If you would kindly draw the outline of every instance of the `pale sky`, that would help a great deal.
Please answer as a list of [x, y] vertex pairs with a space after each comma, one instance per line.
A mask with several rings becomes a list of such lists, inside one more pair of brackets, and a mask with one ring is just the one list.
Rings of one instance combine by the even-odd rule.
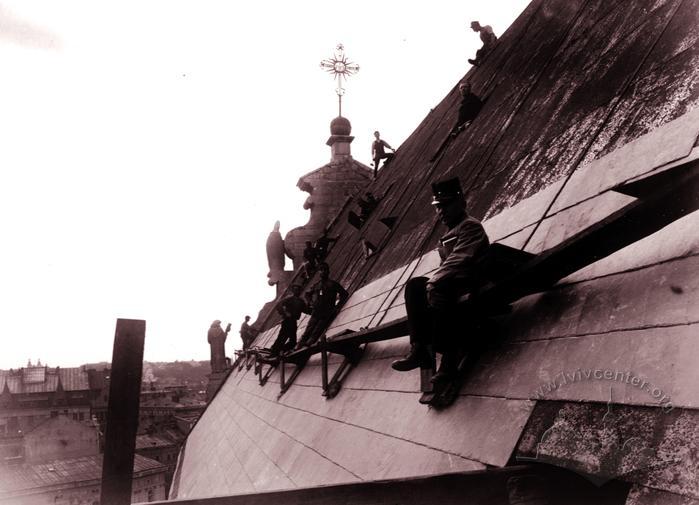
[[347, 81], [342, 113], [353, 123], [352, 156], [368, 166], [373, 130], [397, 148], [466, 71], [480, 41], [468, 24], [477, 19], [500, 35], [528, 4], [525, 0], [391, 1], [145, 1], [121, 0], [117, 2], [0, 0], [0, 237], [0, 369], [23, 367], [29, 359], [63, 367], [110, 360], [117, 317], [147, 320], [145, 359], [152, 361], [208, 359], [207, 329], [214, 318], [233, 324], [226, 352], [240, 347], [237, 330], [245, 313], [255, 319], [260, 308], [275, 295], [267, 284], [265, 242], [275, 220], [281, 220], [281, 234], [308, 221], [302, 203], [308, 195], [294, 186], [300, 176], [330, 161], [329, 121], [338, 114], [334, 81], [318, 66], [342, 42], [349, 59], [360, 65], [360, 72]]

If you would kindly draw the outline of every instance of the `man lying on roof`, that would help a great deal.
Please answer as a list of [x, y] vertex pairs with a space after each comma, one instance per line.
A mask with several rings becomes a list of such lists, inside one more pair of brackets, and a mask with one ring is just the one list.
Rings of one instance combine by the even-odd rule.
[[435, 208], [439, 218], [449, 229], [440, 240], [439, 252], [442, 260], [439, 267], [430, 278], [424, 277], [411, 278], [405, 285], [405, 298], [411, 345], [410, 353], [404, 358], [393, 362], [392, 367], [398, 371], [408, 371], [418, 368], [432, 368], [434, 361], [434, 351], [442, 354], [440, 368], [433, 378], [433, 382], [452, 380], [456, 376], [462, 350], [472, 348], [475, 342], [468, 341], [468, 329], [465, 325], [470, 317], [457, 307], [458, 298], [476, 287], [477, 264], [489, 247], [489, 240], [481, 223], [467, 213], [465, 200], [458, 177], [432, 184], [434, 197], [432, 204]]

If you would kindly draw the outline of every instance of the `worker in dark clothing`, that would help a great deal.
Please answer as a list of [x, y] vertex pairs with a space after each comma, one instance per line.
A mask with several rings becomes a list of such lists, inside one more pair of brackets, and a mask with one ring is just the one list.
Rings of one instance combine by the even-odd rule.
[[305, 260], [302, 266], [303, 273], [305, 274], [306, 279], [310, 279], [316, 271], [318, 260], [316, 255], [316, 251], [311, 241], [305, 241], [305, 247], [303, 253], [304, 260]]
[[330, 244], [337, 241], [338, 237], [328, 237], [328, 230], [324, 228], [323, 234], [316, 241], [314, 246], [315, 254], [315, 258], [317, 262], [323, 262], [327, 256]]
[[[385, 159], [384, 166], [389, 162], [394, 155], [395, 151], [386, 141], [381, 139], [379, 130], [374, 132], [375, 139], [372, 144], [372, 150], [371, 155], [373, 160], [374, 170], [374, 178], [376, 178], [379, 164], [382, 159]], [[387, 148], [394, 152], [386, 153], [384, 148]]]
[[440, 266], [430, 277], [417, 277], [409, 280], [405, 288], [405, 299], [411, 346], [410, 352], [405, 358], [391, 363], [394, 370], [407, 371], [420, 367], [431, 368], [434, 362], [434, 351], [442, 354], [440, 367], [432, 382], [453, 380], [457, 372], [461, 352], [472, 350], [476, 347], [476, 342], [465, 340], [469, 321], [473, 321], [474, 314], [464, 313], [462, 308], [457, 307], [458, 298], [475, 287], [477, 281], [478, 267], [477, 262], [482, 259], [489, 245], [489, 240], [480, 222], [467, 214], [465, 200], [458, 177], [431, 185], [434, 195], [433, 203], [440, 219], [449, 229], [440, 240], [439, 252], [442, 260]]
[[300, 296], [301, 292], [301, 286], [293, 284], [290, 288], [291, 294], [281, 300], [277, 307], [277, 311], [282, 315], [282, 321], [279, 333], [275, 341], [270, 348], [271, 354], [277, 356], [282, 352], [292, 350], [296, 345], [297, 322], [302, 313], [309, 313], [308, 307], [304, 301]]
[[471, 124], [474, 119], [478, 116], [483, 106], [483, 101], [473, 93], [470, 82], [465, 81], [459, 84], [458, 88], [462, 98], [459, 106], [457, 119], [448, 136], [446, 137], [430, 159], [431, 163], [437, 160], [451, 142], [462, 131]]
[[370, 216], [374, 209], [378, 206], [379, 202], [374, 196], [371, 192], [366, 192], [364, 198], [358, 198], [357, 203], [361, 210], [360, 219], [364, 222]]
[[250, 316], [246, 314], [245, 319], [240, 328], [240, 335], [242, 342], [243, 346], [243, 350], [247, 350], [250, 346], [254, 340], [257, 333], [255, 329], [249, 324]]
[[478, 50], [477, 50], [475, 59], [468, 59], [469, 63], [475, 66], [479, 66], [482, 62], [493, 49], [498, 39], [490, 25], [481, 26], [478, 21], [473, 21], [470, 26], [473, 31], [480, 33], [480, 38], [483, 43], [482, 47]]
[[305, 331], [299, 342], [298, 347], [313, 345], [325, 330], [335, 316], [338, 310], [346, 301], [349, 295], [347, 291], [337, 282], [329, 278], [329, 268], [327, 263], [321, 263], [318, 268], [321, 278], [311, 289], [308, 294], [310, 299], [310, 304], [312, 308], [311, 316]]
[[470, 82], [466, 81], [459, 84], [459, 91], [462, 97], [459, 108], [457, 120], [449, 134], [454, 137], [468, 126], [477, 116], [482, 109], [483, 103], [478, 96], [472, 93], [471, 85]]

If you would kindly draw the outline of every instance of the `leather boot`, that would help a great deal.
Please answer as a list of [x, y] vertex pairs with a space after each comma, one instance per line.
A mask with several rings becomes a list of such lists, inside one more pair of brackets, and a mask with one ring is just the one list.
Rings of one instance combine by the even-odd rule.
[[433, 365], [433, 360], [428, 350], [423, 345], [417, 344], [411, 344], [411, 349], [408, 355], [401, 359], [394, 361], [391, 366], [395, 370], [403, 372], [404, 371], [410, 371], [419, 368], [431, 368]]
[[459, 355], [455, 352], [451, 352], [443, 354], [438, 371], [433, 376], [430, 380], [433, 384], [440, 382], [448, 382], [456, 378], [458, 374]]

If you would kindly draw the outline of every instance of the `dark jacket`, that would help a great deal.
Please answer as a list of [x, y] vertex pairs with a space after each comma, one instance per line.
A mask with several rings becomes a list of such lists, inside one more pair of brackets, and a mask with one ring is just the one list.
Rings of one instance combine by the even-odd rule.
[[295, 320], [299, 319], [302, 313], [309, 313], [306, 303], [299, 297], [292, 294], [284, 298], [278, 305], [277, 310], [284, 318], [291, 318]]
[[315, 317], [326, 317], [332, 314], [337, 306], [344, 304], [348, 297], [348, 292], [338, 283], [331, 279], [326, 279], [324, 282], [321, 278], [313, 287], [311, 291], [312, 303], [312, 315]]
[[458, 116], [456, 123], [454, 126], [453, 130], [455, 130], [462, 126], [466, 123], [474, 120], [478, 115], [482, 108], [483, 104], [479, 97], [472, 93], [467, 93], [462, 99], [459, 107]]
[[439, 254], [442, 260], [440, 265], [428, 282], [428, 291], [439, 287], [440, 284], [456, 279], [460, 280], [473, 278], [475, 274], [476, 262], [486, 251], [489, 245], [489, 239], [480, 221], [467, 215], [458, 225], [448, 231], [440, 240]]

